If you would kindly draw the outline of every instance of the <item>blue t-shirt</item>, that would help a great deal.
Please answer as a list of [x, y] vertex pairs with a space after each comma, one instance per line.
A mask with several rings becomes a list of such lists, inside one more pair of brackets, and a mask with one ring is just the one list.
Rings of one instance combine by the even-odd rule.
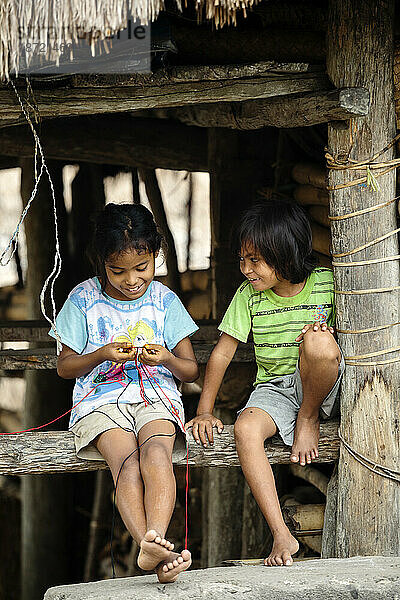
[[[130, 342], [137, 346], [143, 346], [147, 343], [164, 345], [171, 350], [184, 338], [193, 334], [198, 328], [175, 293], [159, 282], [153, 280], [143, 295], [135, 300], [119, 301], [102, 292], [99, 280], [95, 277], [78, 284], [71, 292], [56, 319], [57, 332], [63, 343], [79, 354], [86, 354], [94, 351], [110, 342]], [[139, 374], [134, 361], [123, 363], [114, 363], [106, 360], [84, 376], [77, 378], [73, 393], [73, 407], [70, 420], [70, 428], [80, 419], [105, 404], [114, 403], [133, 403], [142, 402]], [[173, 403], [180, 402], [180, 395], [171, 372], [164, 366], [150, 367], [146, 365], [146, 370], [140, 369], [142, 384], [147, 398], [158, 401], [161, 397], [167, 404], [165, 396]], [[53, 329], [48, 334], [55, 338]]]

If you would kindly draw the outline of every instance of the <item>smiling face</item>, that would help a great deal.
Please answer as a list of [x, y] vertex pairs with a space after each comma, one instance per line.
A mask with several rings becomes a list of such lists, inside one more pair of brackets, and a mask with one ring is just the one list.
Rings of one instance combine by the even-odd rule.
[[271, 289], [276, 294], [283, 297], [291, 297], [299, 293], [305, 285], [305, 281], [298, 284], [294, 284], [284, 278], [279, 278], [274, 268], [268, 265], [258, 251], [249, 243], [241, 247], [240, 256], [240, 268], [242, 273], [251, 283], [255, 291], [263, 291]]
[[242, 273], [250, 282], [256, 291], [262, 291], [271, 289], [278, 285], [280, 282], [274, 269], [268, 265], [255, 248], [251, 244], [247, 244], [241, 248], [240, 255], [240, 268]]
[[154, 277], [155, 271], [155, 259], [158, 253], [156, 254], [143, 250], [144, 251], [132, 249], [110, 256], [105, 262], [105, 269], [107, 278], [107, 282], [105, 288], [105, 292], [114, 299], [126, 301], [140, 298], [146, 291]]

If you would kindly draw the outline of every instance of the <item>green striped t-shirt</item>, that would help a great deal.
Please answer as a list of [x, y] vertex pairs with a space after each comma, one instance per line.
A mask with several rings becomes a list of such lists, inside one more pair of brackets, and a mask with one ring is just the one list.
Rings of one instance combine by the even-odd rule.
[[303, 290], [293, 297], [282, 297], [276, 294], [272, 290], [256, 291], [249, 281], [244, 282], [238, 289], [229, 306], [218, 329], [245, 343], [251, 330], [253, 337], [256, 361], [258, 368], [255, 385], [266, 382], [276, 377], [293, 373], [297, 363], [299, 342], [295, 341], [303, 326], [318, 321], [324, 321], [333, 326], [335, 318], [333, 273], [329, 268], [317, 267], [307, 279]]

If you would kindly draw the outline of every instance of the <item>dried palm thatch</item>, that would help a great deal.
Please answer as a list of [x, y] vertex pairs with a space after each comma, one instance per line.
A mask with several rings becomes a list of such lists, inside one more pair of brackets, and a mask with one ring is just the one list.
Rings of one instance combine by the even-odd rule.
[[[144, 24], [154, 21], [159, 13], [164, 7], [164, 0], [0, 0], [0, 79], [8, 78], [10, 71], [14, 70], [18, 73], [21, 55], [21, 40], [25, 44], [30, 41], [42, 44], [47, 51], [46, 59], [58, 62], [61, 48], [85, 34], [90, 40], [93, 53], [101, 51], [101, 42], [105, 37], [122, 29], [126, 26], [129, 11], [134, 19], [138, 19]], [[195, 3], [199, 18], [213, 19], [217, 27], [236, 23], [236, 11], [241, 10], [246, 14], [246, 9], [259, 2], [259, 0], [188, 0]], [[182, 7], [181, 0], [175, 0], [179, 11]]]

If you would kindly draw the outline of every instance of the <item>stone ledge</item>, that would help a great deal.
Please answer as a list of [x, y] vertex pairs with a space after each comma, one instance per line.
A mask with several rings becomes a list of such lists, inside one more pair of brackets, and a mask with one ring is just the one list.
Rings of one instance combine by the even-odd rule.
[[253, 600], [330, 600], [400, 600], [400, 557], [355, 557], [348, 559], [334, 559], [299, 561], [291, 567], [276, 567], [252, 566], [214, 568], [190, 571], [181, 575], [179, 581], [174, 584], [164, 585], [157, 583], [155, 575], [146, 576], [54, 587], [45, 592], [44, 600], [185, 600], [222, 600], [226, 598]]

